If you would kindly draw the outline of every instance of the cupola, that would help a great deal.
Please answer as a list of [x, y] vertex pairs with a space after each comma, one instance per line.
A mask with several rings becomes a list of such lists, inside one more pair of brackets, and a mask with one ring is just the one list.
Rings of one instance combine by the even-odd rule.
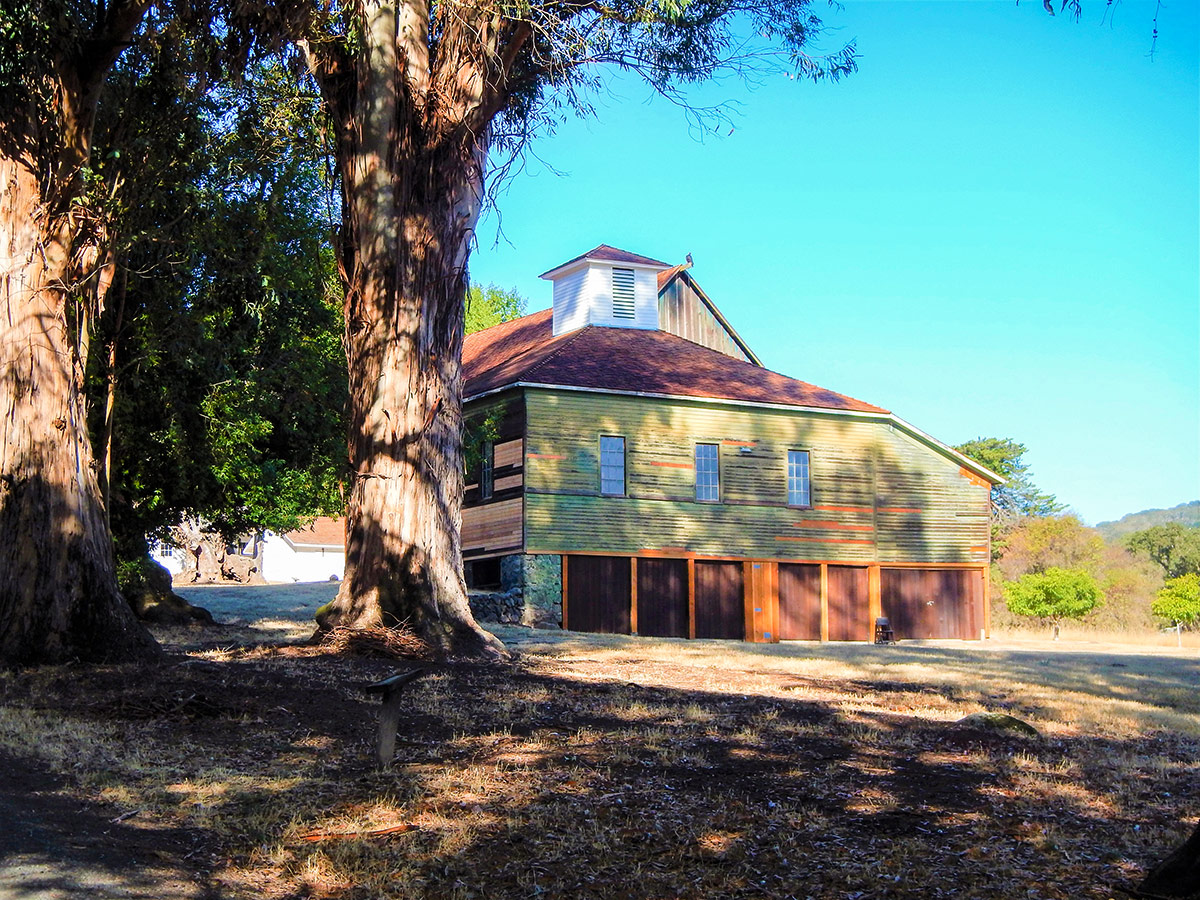
[[540, 276], [553, 282], [553, 334], [557, 335], [590, 325], [654, 330], [659, 328], [657, 274], [669, 268], [669, 264], [602, 244], [590, 251], [556, 267]]

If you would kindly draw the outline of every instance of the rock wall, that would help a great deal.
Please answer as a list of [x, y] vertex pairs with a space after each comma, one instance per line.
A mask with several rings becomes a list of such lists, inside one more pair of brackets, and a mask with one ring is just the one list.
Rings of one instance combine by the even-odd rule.
[[472, 612], [478, 621], [548, 628], [561, 627], [561, 575], [562, 557], [554, 554], [514, 554], [501, 559], [501, 591], [471, 591], [469, 595]]

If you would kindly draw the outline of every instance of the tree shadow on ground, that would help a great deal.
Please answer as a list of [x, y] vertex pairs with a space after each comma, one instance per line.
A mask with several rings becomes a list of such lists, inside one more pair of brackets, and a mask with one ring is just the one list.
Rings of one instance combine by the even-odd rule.
[[[283, 896], [394, 897], [962, 897], [1109, 897], [1115, 883], [1132, 880], [1174, 840], [1180, 812], [1199, 800], [1194, 776], [1197, 741], [1185, 735], [1076, 736], [1039, 741], [948, 727], [954, 709], [987, 698], [954, 686], [830, 682], [821, 700], [797, 694], [794, 674], [658, 667], [633, 684], [625, 669], [527, 657], [513, 665], [439, 664], [409, 689], [395, 764], [383, 771], [372, 764], [376, 708], [359, 688], [405, 664], [369, 659], [288, 656], [249, 650], [137, 673], [123, 667], [22, 673], [5, 681], [4, 704], [118, 731], [156, 765], [108, 774], [155, 805], [161, 820], [202, 836], [206, 852], [220, 856], [222, 893], [240, 897], [266, 881]], [[334, 837], [400, 827], [379, 836]]]

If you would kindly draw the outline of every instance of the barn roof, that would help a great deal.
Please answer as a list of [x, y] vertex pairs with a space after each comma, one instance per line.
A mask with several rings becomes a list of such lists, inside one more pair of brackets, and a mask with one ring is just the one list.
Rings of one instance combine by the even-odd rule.
[[552, 310], [545, 310], [468, 335], [463, 350], [465, 399], [517, 384], [538, 384], [627, 393], [643, 393], [874, 413], [888, 413], [883, 408], [777, 373], [662, 331], [589, 326], [556, 336], [552, 334]]

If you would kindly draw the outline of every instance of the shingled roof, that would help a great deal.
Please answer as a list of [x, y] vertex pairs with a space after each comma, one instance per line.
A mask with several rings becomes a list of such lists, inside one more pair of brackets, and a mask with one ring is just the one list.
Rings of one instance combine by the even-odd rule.
[[580, 261], [589, 259], [600, 261], [652, 266], [668, 268], [671, 264], [616, 248], [606, 244], [601, 244], [591, 250], [572, 259], [553, 267], [539, 277], [544, 278], [551, 273]]
[[468, 335], [463, 349], [465, 399], [519, 383], [553, 385], [611, 391], [674, 395], [886, 414], [883, 408], [800, 381], [715, 351], [663, 331], [589, 326], [554, 337], [552, 333], [552, 310], [545, 310]]

